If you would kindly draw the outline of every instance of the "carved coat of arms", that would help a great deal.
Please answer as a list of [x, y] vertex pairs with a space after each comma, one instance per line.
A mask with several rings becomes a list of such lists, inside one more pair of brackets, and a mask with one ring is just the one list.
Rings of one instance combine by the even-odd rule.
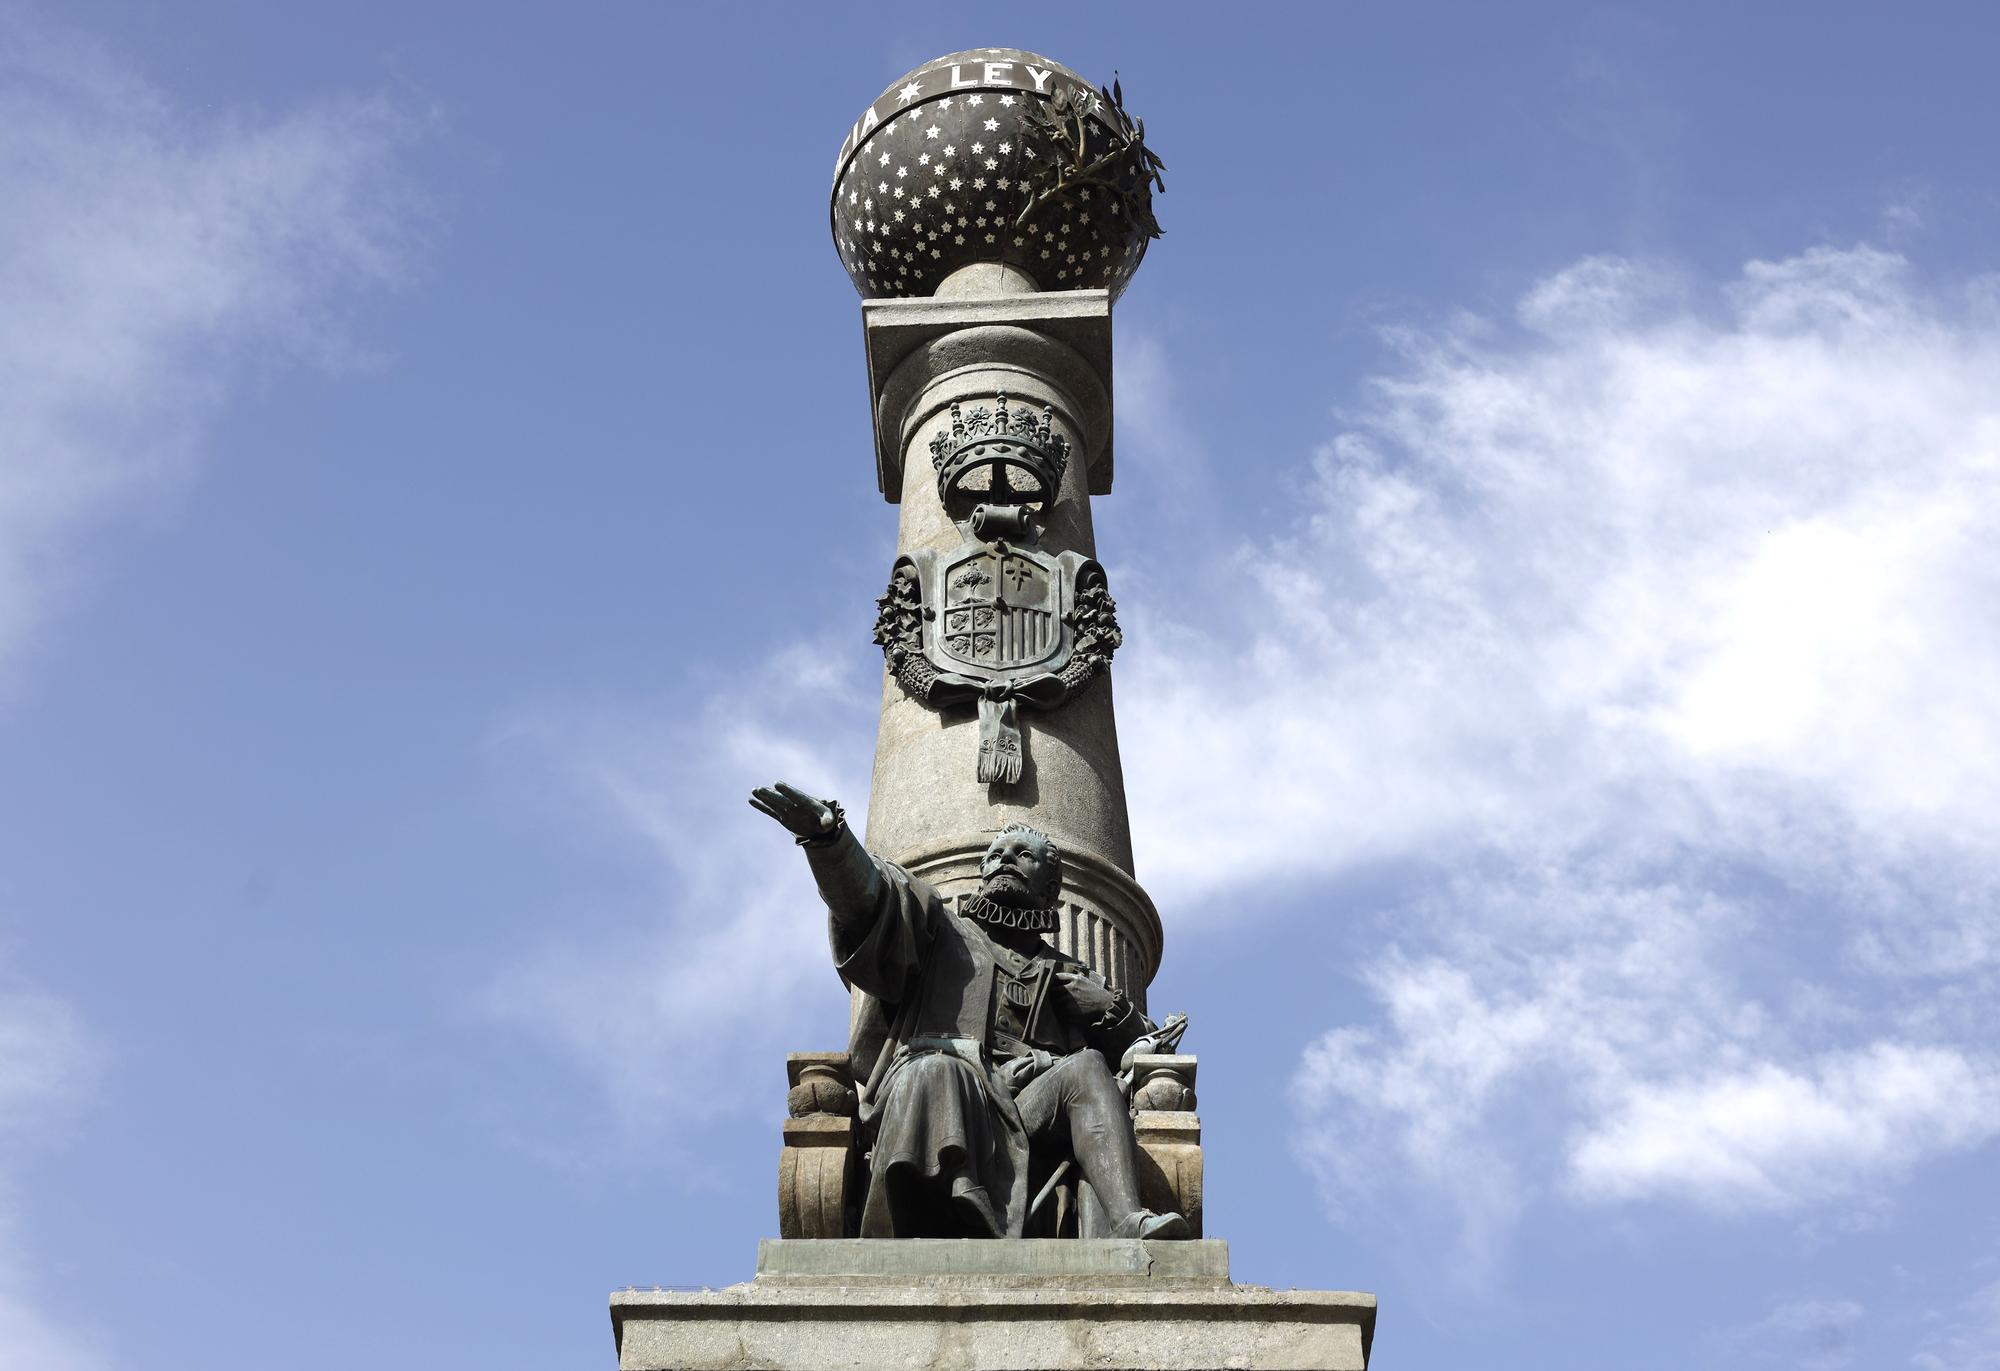
[[920, 551], [898, 559], [880, 607], [875, 637], [899, 681], [910, 694], [938, 708], [977, 701], [980, 712], [978, 779], [991, 784], [1012, 784], [1022, 775], [1022, 746], [1018, 710], [1022, 703], [1043, 710], [1057, 707], [1096, 678], [1121, 640], [1102, 567], [1078, 552], [1049, 553], [1019, 542], [970, 540], [949, 553]]

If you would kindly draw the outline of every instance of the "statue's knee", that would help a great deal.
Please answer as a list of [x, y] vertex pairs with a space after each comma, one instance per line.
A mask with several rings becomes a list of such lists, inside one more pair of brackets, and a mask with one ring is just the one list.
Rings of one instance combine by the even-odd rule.
[[1093, 1088], [1117, 1090], [1116, 1078], [1108, 1062], [1101, 1052], [1094, 1048], [1085, 1048], [1075, 1054], [1078, 1064], [1079, 1076]]
[[1103, 1055], [1095, 1049], [1085, 1048], [1064, 1059], [1067, 1093], [1072, 1100], [1082, 1104], [1123, 1106], [1123, 1096], [1116, 1079]]

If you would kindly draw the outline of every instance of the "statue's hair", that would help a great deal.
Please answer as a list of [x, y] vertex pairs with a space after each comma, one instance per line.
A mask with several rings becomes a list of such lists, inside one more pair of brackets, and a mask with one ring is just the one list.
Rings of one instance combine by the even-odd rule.
[[1034, 838], [1040, 843], [1047, 855], [1047, 863], [1055, 891], [1059, 894], [1062, 887], [1064, 871], [1064, 859], [1060, 848], [1049, 835], [1027, 824], [1017, 821], [1008, 823], [996, 834], [988, 848], [1010, 835], [1020, 835]]

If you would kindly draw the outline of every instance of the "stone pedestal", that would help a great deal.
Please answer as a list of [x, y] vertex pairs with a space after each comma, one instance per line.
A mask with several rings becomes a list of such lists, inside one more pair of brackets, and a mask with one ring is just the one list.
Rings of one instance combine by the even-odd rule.
[[1281, 1291], [1230, 1283], [1226, 1243], [1033, 1239], [1009, 1241], [933, 1240], [764, 1241], [760, 1246], [756, 1277], [746, 1284], [703, 1291], [626, 1290], [610, 1297], [620, 1367], [627, 1371], [846, 1371], [1195, 1371], [1365, 1371], [1376, 1313], [1373, 1296], [1350, 1292]]

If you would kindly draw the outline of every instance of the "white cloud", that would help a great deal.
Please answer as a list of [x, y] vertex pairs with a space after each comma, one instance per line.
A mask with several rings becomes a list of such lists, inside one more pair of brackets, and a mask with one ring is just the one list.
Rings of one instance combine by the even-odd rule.
[[[1403, 336], [1403, 369], [1381, 379], [1314, 464], [1301, 523], [1276, 545], [1243, 548], [1224, 594], [1262, 632], [1248, 638], [1157, 622], [1140, 603], [1120, 676], [1134, 805], [1146, 874], [1189, 900], [1249, 877], [1319, 874], [1371, 856], [1407, 854], [1442, 832], [1569, 844], [1584, 826], [1762, 850], [1773, 833], [1805, 825], [1816, 835], [1865, 826], [1889, 841], [1941, 841], [1990, 863], [1989, 813], [2000, 812], [2000, 631], [1992, 614], [2000, 563], [1981, 529], [2000, 503], [2000, 403], [1991, 386], [2000, 334], [1913, 292], [1899, 259], [1859, 249], [1750, 266], [1719, 320], [1683, 304], [1659, 313], [1659, 274], [1594, 259], [1533, 288], [1522, 307], [1542, 333], [1512, 338], [1474, 320], [1442, 336]], [[1182, 831], [1179, 819], [1223, 826], [1223, 862], [1147, 838]]]
[[1981, 1142], [2000, 1132], [2000, 1072], [1951, 1049], [1879, 1043], [1864, 1050], [1831, 1054], [1799, 1073], [1769, 1063], [1681, 1083], [1640, 1085], [1574, 1143], [1570, 1158], [1573, 1183], [1586, 1193], [1611, 1199], [1684, 1194], [1705, 1202], [1777, 1207], [1848, 1189], [1856, 1178], [1894, 1172], [1934, 1152]]
[[1986, 1284], [1953, 1307], [1938, 1312], [1910, 1364], [1919, 1371], [1995, 1371], [2000, 1368], [2000, 1280]]
[[413, 209], [394, 162], [409, 132], [406, 120], [381, 101], [331, 101], [276, 117], [196, 117], [87, 40], [11, 12], [0, 16], [0, 301], [0, 572], [0, 671], [13, 666], [30, 634], [76, 581], [78, 540], [102, 520], [181, 478], [197, 462], [204, 423], [251, 356], [290, 355], [324, 363], [350, 361], [334, 322], [341, 291], [394, 277]]
[[86, 1334], [61, 1326], [39, 1308], [36, 1272], [21, 1235], [22, 1219], [16, 1199], [30, 1153], [54, 1137], [95, 1076], [100, 1052], [68, 1004], [16, 981], [0, 981], [0, 1365], [37, 1368], [41, 1371], [87, 1371], [102, 1364], [102, 1356]]
[[1370, 382], [1300, 487], [1297, 524], [1205, 571], [1209, 614], [1135, 601], [1119, 675], [1121, 718], [1141, 878], [1179, 927], [1248, 882], [1315, 883], [1384, 860], [1419, 872], [1379, 914], [1395, 945], [1360, 971], [1381, 1018], [1332, 1031], [1306, 1053], [1298, 1073], [1299, 1145], [1338, 1209], [1366, 1204], [1390, 1157], [1411, 1184], [1450, 1202], [1471, 1256], [1488, 1255], [1519, 1208], [1557, 1190], [1593, 1204], [1667, 1195], [1729, 1210], [1829, 1202], [1993, 1133], [1990, 1040], [2000, 940], [2000, 548], [1988, 535], [2000, 511], [2000, 327], [1981, 290], [1928, 292], [1902, 257], [1868, 248], [1812, 250], [1711, 287], [1659, 266], [1589, 258], [1525, 291], [1514, 329], [1481, 319], [1395, 336], [1396, 365]]
[[[583, 797], [586, 823], [639, 837], [658, 876], [654, 903], [628, 923], [588, 909], [551, 911], [553, 934], [503, 968], [484, 996], [485, 1010], [568, 1057], [601, 1092], [613, 1121], [610, 1142], [656, 1158], [720, 1116], [782, 1109], [784, 1053], [846, 1048], [845, 1002], [824, 941], [825, 916], [807, 867], [787, 834], [746, 804], [750, 787], [782, 779], [842, 801], [857, 832], [865, 827], [870, 734], [880, 677], [860, 658], [852, 675], [828, 668], [845, 655], [801, 646], [741, 673], [749, 685], [710, 698], [692, 716], [575, 706], [545, 708], [503, 729], [497, 746], [567, 778], [563, 798]], [[534, 1139], [533, 1145], [572, 1155], [582, 1146], [575, 1135]]]
[[1776, 1363], [1800, 1371], [1838, 1371], [1854, 1362], [1856, 1334], [1867, 1311], [1856, 1301], [1803, 1299], [1780, 1301], [1764, 1319], [1732, 1336], [1730, 1362]]

